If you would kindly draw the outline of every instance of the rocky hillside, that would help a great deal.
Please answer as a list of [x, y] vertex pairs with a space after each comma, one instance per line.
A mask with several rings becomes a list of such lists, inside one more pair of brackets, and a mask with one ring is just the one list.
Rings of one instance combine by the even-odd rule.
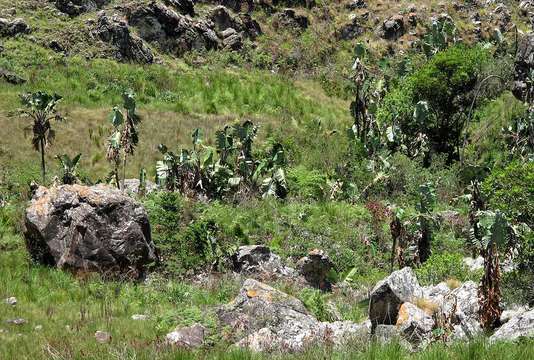
[[525, 0], [392, 1], [376, 0], [0, 0], [0, 275], [0, 359], [444, 359], [534, 359], [534, 2]]

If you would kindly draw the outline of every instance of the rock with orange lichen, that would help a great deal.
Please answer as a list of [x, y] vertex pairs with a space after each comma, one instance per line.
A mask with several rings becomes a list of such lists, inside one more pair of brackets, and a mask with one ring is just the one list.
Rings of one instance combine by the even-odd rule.
[[78, 185], [64, 185], [50, 188], [38, 187], [25, 214], [25, 235], [27, 247], [33, 260], [42, 264], [78, 271], [95, 271], [105, 273], [127, 275], [137, 277], [143, 273], [146, 265], [156, 260], [155, 248], [151, 238], [150, 227], [147, 214], [143, 207], [119, 190], [103, 185], [89, 187]]

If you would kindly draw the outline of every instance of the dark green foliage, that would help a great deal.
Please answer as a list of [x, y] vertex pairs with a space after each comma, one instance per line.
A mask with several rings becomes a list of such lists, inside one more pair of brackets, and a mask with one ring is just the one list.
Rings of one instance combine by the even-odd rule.
[[498, 209], [504, 212], [508, 218], [515, 222], [524, 222], [532, 228], [534, 228], [534, 162], [526, 162], [516, 161], [501, 169], [495, 169], [482, 185], [482, 189], [489, 202], [489, 208], [494, 209]]
[[469, 280], [471, 275], [463, 262], [463, 255], [458, 253], [443, 253], [441, 254], [433, 254], [421, 267], [416, 270], [417, 277], [422, 285], [429, 285], [434, 284], [451, 279], [462, 281]]
[[[398, 131], [407, 136], [405, 143], [409, 144], [413, 142], [422, 134], [428, 138], [432, 151], [445, 153], [452, 159], [458, 155], [457, 150], [466, 120], [466, 113], [473, 99], [470, 93], [475, 87], [484, 64], [489, 61], [489, 53], [478, 46], [473, 48], [457, 45], [437, 54], [426, 64], [403, 81], [386, 96], [378, 112], [378, 118], [380, 122], [389, 126], [398, 127]], [[429, 105], [427, 117], [415, 116], [417, 107], [421, 102], [425, 102]], [[390, 140], [396, 141], [395, 136]]]
[[75, 184], [78, 180], [77, 168], [82, 154], [78, 154], [71, 159], [66, 153], [61, 155], [57, 155], [56, 157], [58, 160], [62, 169], [61, 180], [63, 184]]

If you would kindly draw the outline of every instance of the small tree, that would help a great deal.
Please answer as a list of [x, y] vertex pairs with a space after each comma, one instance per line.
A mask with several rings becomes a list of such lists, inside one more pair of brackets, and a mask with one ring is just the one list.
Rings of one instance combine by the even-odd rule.
[[122, 162], [122, 182], [124, 182], [128, 155], [129, 156], [133, 155], [138, 142], [138, 133], [137, 126], [140, 122], [140, 118], [136, 111], [136, 104], [134, 92], [128, 91], [123, 94], [123, 111], [117, 106], [114, 107], [110, 116], [110, 121], [113, 126], [113, 132], [108, 141], [107, 154], [107, 158], [113, 165], [112, 176], [115, 180], [117, 188], [121, 189], [121, 182], [119, 173]]
[[24, 109], [20, 110], [21, 114], [28, 117], [32, 120], [32, 124], [25, 128], [25, 132], [32, 132], [32, 144], [35, 150], [40, 152], [41, 156], [41, 171], [42, 181], [44, 184], [46, 175], [45, 153], [46, 149], [52, 142], [55, 136], [55, 131], [52, 129], [51, 120], [60, 121], [64, 119], [58, 111], [57, 106], [62, 97], [56, 94], [52, 95], [39, 91], [34, 93], [27, 93], [20, 96]]
[[56, 157], [59, 161], [62, 168], [62, 175], [61, 179], [63, 184], [71, 185], [78, 181], [77, 168], [79, 161], [81, 157], [81, 154], [77, 154], [75, 157], [71, 158], [66, 154], [58, 155]]

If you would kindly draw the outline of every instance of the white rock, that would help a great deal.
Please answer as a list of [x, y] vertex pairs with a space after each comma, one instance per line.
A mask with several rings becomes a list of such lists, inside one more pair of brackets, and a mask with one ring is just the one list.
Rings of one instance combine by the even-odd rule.
[[490, 338], [490, 341], [505, 341], [514, 340], [521, 337], [534, 337], [534, 309], [523, 313], [516, 316], [512, 318], [498, 329]]
[[17, 303], [17, 298], [15, 297], [10, 297], [6, 299], [5, 298], [5, 303], [8, 305], [15, 306]]
[[112, 337], [110, 333], [102, 331], [96, 331], [95, 336], [96, 341], [103, 344], [104, 343], [108, 343], [110, 342]]
[[144, 321], [148, 319], [148, 315], [140, 314], [135, 314], [131, 316], [132, 320], [139, 321]]

